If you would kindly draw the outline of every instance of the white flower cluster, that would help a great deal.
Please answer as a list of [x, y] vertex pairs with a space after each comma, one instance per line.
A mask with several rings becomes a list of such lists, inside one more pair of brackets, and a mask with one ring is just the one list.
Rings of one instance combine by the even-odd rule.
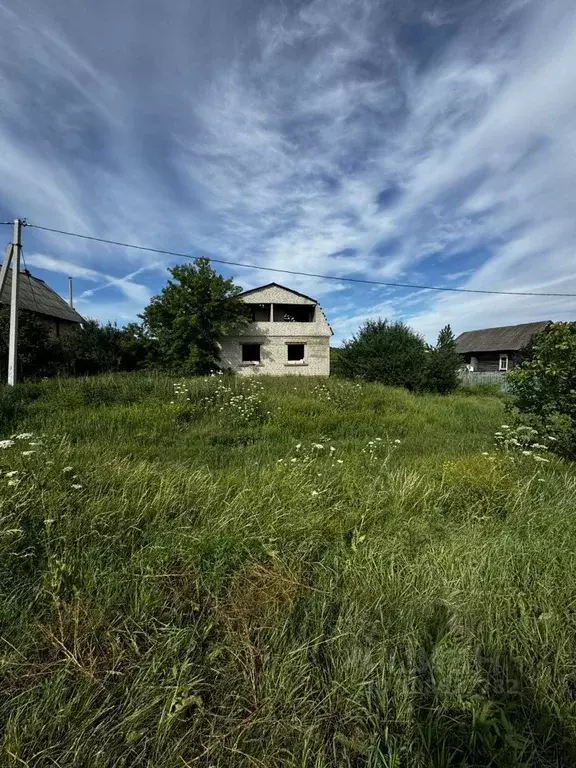
[[[45, 446], [45, 434], [36, 437], [30, 432], [19, 433], [0, 441], [0, 449], [7, 451], [1, 457], [8, 460], [12, 466], [15, 461], [20, 463], [20, 469], [6, 468], [0, 464], [0, 477], [3, 476], [7, 481], [6, 485], [10, 487], [17, 487], [25, 481], [32, 482], [38, 479], [38, 475], [46, 468], [51, 466], [55, 463], [53, 459], [46, 460], [44, 451], [50, 446]], [[78, 490], [82, 488], [81, 484], [77, 482], [70, 485], [72, 489]], [[73, 466], [63, 467], [63, 473], [73, 472]], [[79, 475], [73, 475], [71, 480], [77, 480]], [[38, 456], [37, 460], [33, 460], [32, 456]]]
[[[338, 467], [344, 464], [344, 459], [337, 457], [337, 450], [335, 446], [329, 444], [313, 442], [308, 447], [304, 447], [302, 443], [297, 443], [294, 448], [295, 455], [288, 459], [279, 458], [276, 463], [281, 466], [287, 466], [292, 465], [292, 471], [307, 471], [312, 470], [314, 477], [322, 477], [323, 473], [317, 470], [330, 467], [333, 468]], [[317, 496], [323, 492], [315, 489], [311, 491], [311, 496]], [[318, 466], [318, 462], [322, 462], [322, 466]], [[325, 463], [330, 462], [329, 466]]]
[[[521, 425], [514, 428], [504, 423], [499, 430], [494, 435], [497, 448], [508, 453], [515, 453], [525, 457], [529, 457], [533, 460], [539, 463], [549, 463], [550, 459], [542, 455], [538, 452], [545, 452], [549, 450], [549, 445], [548, 443], [556, 439], [551, 436], [540, 436], [537, 430], [531, 426]], [[482, 455], [489, 455], [485, 453]]]
[[401, 444], [401, 440], [397, 438], [393, 440], [387, 438], [375, 437], [375, 438], [367, 442], [366, 446], [361, 449], [362, 453], [367, 454], [370, 459], [374, 459], [384, 453], [389, 455], [391, 450], [398, 448]]
[[264, 388], [262, 384], [254, 379], [241, 380], [233, 379], [233, 384], [227, 383], [225, 377], [221, 374], [212, 374], [204, 379], [209, 391], [196, 400], [192, 400], [190, 390], [185, 382], [174, 383], [174, 399], [170, 404], [189, 405], [202, 411], [211, 412], [228, 417], [232, 420], [248, 425], [257, 421], [265, 421], [270, 414], [269, 410], [264, 412], [264, 403], [263, 398]]

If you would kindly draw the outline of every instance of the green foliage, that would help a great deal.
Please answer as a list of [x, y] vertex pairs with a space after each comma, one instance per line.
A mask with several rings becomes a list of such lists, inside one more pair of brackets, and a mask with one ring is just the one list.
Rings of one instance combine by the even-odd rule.
[[[18, 356], [18, 375], [20, 379], [45, 377], [55, 375], [62, 365], [62, 355], [60, 342], [53, 332], [50, 323], [42, 319], [34, 313], [24, 310], [19, 310]], [[10, 307], [3, 304], [0, 308], [0, 376], [4, 381], [7, 375], [9, 336], [9, 323]]]
[[152, 366], [158, 357], [158, 342], [144, 333], [143, 327], [133, 322], [123, 328], [111, 323], [101, 324], [97, 321], [88, 319], [79, 327], [68, 330], [61, 338], [63, 357], [68, 372], [73, 375], [91, 375], [108, 372], [132, 371]]
[[534, 336], [532, 346], [532, 357], [510, 372], [507, 376], [515, 407], [520, 414], [525, 414], [536, 419], [556, 436], [561, 451], [570, 456], [576, 455], [576, 322], [561, 322], [552, 324]]
[[[488, 397], [420, 394], [359, 382], [287, 378], [257, 380], [219, 376], [183, 380], [149, 372], [41, 382], [24, 388], [26, 406], [1, 439], [18, 432], [13, 444], [0, 448], [0, 581], [1, 642], [0, 689], [0, 765], [126, 766], [173, 768], [187, 766], [356, 768], [482, 766], [559, 768], [576, 764], [574, 661], [576, 570], [576, 475], [572, 464], [555, 459], [540, 463], [520, 451], [494, 447], [494, 432], [504, 432], [502, 400]], [[269, 418], [252, 420], [253, 406]], [[178, 419], [194, 407], [192, 420]]]
[[436, 346], [430, 348], [427, 355], [425, 387], [427, 390], [445, 394], [452, 392], [458, 388], [459, 384], [458, 371], [462, 364], [462, 360], [456, 349], [456, 341], [450, 325], [446, 325], [439, 334]]
[[387, 320], [367, 320], [357, 334], [349, 341], [345, 341], [339, 355], [339, 366], [343, 376], [350, 378], [360, 378], [369, 382], [378, 382], [392, 386], [402, 386], [412, 391], [421, 389], [424, 383], [426, 360], [426, 346], [422, 338], [402, 322], [391, 322]]
[[158, 341], [161, 364], [169, 370], [195, 374], [208, 372], [218, 367], [219, 355], [217, 343], [219, 338], [248, 321], [246, 306], [238, 297], [242, 290], [234, 284], [232, 279], [226, 279], [213, 270], [208, 259], [200, 258], [192, 264], [180, 265], [170, 269], [172, 277], [159, 296], [154, 297], [142, 315], [146, 331]]

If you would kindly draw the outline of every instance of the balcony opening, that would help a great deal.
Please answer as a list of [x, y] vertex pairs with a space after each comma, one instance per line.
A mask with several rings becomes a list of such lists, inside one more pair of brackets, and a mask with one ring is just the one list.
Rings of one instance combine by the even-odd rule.
[[248, 305], [249, 307], [250, 315], [253, 322], [270, 322], [270, 310], [271, 304], [262, 303], [260, 304], [252, 304]]
[[273, 318], [274, 322], [304, 322], [306, 323], [314, 321], [314, 316], [315, 306], [311, 305], [300, 305], [278, 304], [274, 304], [273, 313]]

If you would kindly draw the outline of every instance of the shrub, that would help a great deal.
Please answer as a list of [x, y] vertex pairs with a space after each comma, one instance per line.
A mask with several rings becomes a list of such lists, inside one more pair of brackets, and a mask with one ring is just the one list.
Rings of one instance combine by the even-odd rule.
[[576, 323], [570, 322], [553, 323], [533, 337], [532, 357], [507, 375], [516, 410], [534, 419], [557, 438], [558, 451], [569, 457], [576, 457]]
[[424, 340], [415, 332], [402, 322], [391, 322], [387, 320], [367, 320], [356, 336], [345, 342], [339, 356], [339, 365], [342, 375], [351, 378], [358, 377], [370, 382], [380, 382], [388, 385], [405, 387], [410, 390], [418, 390], [423, 387], [426, 367], [426, 346]]

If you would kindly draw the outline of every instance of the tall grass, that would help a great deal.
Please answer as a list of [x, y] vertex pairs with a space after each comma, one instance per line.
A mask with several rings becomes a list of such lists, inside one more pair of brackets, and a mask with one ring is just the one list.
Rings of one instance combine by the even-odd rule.
[[414, 396], [402, 391], [335, 381], [273, 380], [255, 384], [231, 378], [189, 381], [176, 389], [169, 378], [141, 375], [43, 383], [11, 417], [10, 433], [33, 433], [0, 450], [0, 610], [2, 765], [13, 766], [397, 766], [569, 766], [576, 764], [576, 724], [574, 644], [576, 633], [576, 479], [570, 465], [496, 452], [493, 437], [505, 416], [501, 399], [483, 396]]

